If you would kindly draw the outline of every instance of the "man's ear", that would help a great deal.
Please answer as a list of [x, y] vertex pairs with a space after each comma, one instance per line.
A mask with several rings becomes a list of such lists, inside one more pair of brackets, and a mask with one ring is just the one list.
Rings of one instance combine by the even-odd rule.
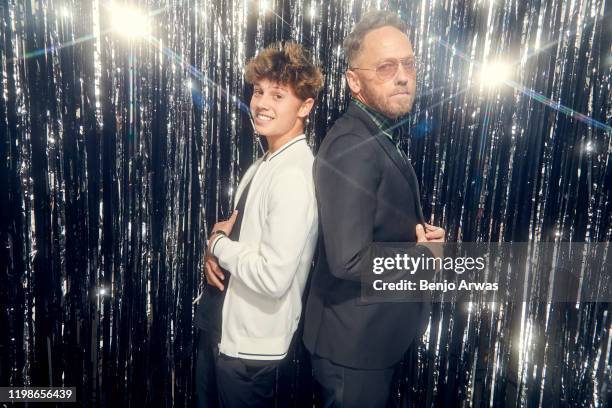
[[349, 87], [352, 93], [356, 95], [360, 93], [361, 89], [360, 79], [358, 75], [352, 70], [348, 69], [345, 74], [347, 81]]
[[302, 119], [306, 118], [308, 116], [314, 105], [314, 100], [313, 98], [309, 98], [302, 102], [302, 103], [298, 111], [298, 117]]

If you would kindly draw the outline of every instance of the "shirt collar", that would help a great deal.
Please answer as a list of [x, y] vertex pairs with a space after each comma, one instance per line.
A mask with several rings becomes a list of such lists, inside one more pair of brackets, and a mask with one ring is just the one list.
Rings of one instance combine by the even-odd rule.
[[290, 140], [283, 145], [275, 152], [271, 154], [268, 150], [262, 158], [263, 161], [269, 161], [287, 149], [291, 146], [303, 140], [307, 140], [305, 134], [301, 134]]
[[379, 112], [370, 107], [357, 99], [353, 97], [352, 102], [368, 114], [381, 132], [394, 141], [394, 137], [399, 131], [398, 121], [391, 119]]

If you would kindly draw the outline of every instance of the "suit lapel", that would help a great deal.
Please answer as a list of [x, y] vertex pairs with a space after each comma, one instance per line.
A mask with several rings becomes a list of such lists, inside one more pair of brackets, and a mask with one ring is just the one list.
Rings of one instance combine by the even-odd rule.
[[349, 103], [348, 113], [352, 116], [362, 121], [375, 139], [391, 160], [397, 167], [408, 183], [415, 195], [416, 208], [421, 222], [425, 222], [420, 201], [420, 194], [418, 182], [415, 172], [408, 158], [405, 159], [401, 157], [399, 152], [393, 142], [389, 140], [388, 136], [381, 132], [376, 124], [367, 113], [353, 103]]
[[400, 155], [392, 141], [389, 140], [388, 136], [381, 132], [376, 124], [367, 113], [353, 103], [349, 104], [349, 114], [354, 117], [362, 121], [369, 131], [394, 164], [397, 166], [401, 173], [411, 185], [413, 181], [409, 174], [409, 164]]
[[421, 222], [422, 223], [426, 223], [423, 213], [420, 201], [420, 192], [418, 180], [416, 174], [412, 166], [409, 161], [407, 166], [409, 170], [410, 176], [413, 180], [413, 184], [416, 197], [416, 206], [418, 215]]

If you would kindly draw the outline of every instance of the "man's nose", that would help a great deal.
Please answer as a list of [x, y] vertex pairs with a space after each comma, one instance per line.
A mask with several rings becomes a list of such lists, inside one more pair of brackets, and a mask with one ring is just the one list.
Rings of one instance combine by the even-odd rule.
[[397, 84], [406, 84], [413, 76], [410, 71], [409, 69], [405, 68], [403, 64], [400, 63], [398, 67], [398, 71], [395, 79]]

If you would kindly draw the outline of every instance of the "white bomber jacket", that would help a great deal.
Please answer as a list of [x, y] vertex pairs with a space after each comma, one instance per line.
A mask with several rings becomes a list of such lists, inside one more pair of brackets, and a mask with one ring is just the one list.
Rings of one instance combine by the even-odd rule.
[[302, 297], [315, 249], [318, 230], [318, 219], [312, 172], [313, 155], [303, 134], [288, 142], [272, 154], [259, 159], [249, 168], [239, 184], [235, 199], [236, 204], [247, 183], [253, 178], [246, 200], [239, 240], [233, 241], [224, 236], [217, 237], [211, 245], [211, 251], [218, 259], [220, 266], [231, 273], [222, 311], [222, 326], [219, 352], [232, 357], [261, 360], [278, 360], [285, 357], [300, 318], [302, 306]]

